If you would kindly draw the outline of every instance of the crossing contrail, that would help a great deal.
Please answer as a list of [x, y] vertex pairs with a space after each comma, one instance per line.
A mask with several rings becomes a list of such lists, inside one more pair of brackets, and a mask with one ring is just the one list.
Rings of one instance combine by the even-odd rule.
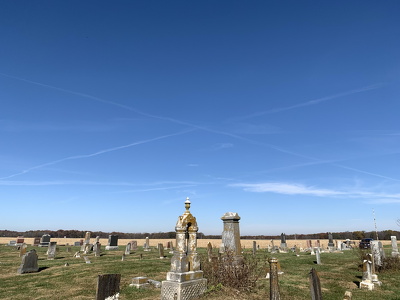
[[128, 144], [111, 148], [100, 150], [93, 153], [80, 155], [71, 156], [56, 160], [45, 163], [38, 165], [8, 176], [0, 178], [0, 180], [4, 180], [28, 173], [34, 170], [41, 169], [41, 168], [57, 164], [65, 161], [86, 158], [94, 157], [102, 154], [111, 152], [131, 147], [163, 139], [184, 134], [195, 130], [191, 129], [175, 133], [161, 136], [149, 139], [143, 140]]
[[238, 117], [237, 120], [249, 119], [249, 118], [261, 116], [263, 115], [276, 113], [290, 110], [298, 108], [303, 107], [314, 105], [334, 99], [350, 95], [380, 88], [384, 86], [384, 83], [378, 83], [372, 85], [340, 93], [308, 101], [290, 106], [271, 109], [251, 114], [246, 116]]

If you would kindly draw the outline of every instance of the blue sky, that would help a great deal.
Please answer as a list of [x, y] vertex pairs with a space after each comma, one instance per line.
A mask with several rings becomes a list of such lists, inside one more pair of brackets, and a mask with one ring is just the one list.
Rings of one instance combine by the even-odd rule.
[[3, 3], [0, 12], [0, 191], [1, 208], [0, 228], [15, 230], [46, 229], [67, 229], [136, 232], [173, 231], [178, 215], [183, 213], [186, 196], [192, 200], [191, 211], [197, 218], [200, 231], [206, 234], [220, 234], [222, 230], [221, 216], [228, 210], [240, 214], [241, 234], [310, 233], [332, 231], [374, 230], [373, 209], [376, 216], [378, 230], [397, 229], [396, 221], [400, 216], [400, 121], [399, 116], [400, 34], [399, 1], [355, 1], [135, 1], [8, 1]]

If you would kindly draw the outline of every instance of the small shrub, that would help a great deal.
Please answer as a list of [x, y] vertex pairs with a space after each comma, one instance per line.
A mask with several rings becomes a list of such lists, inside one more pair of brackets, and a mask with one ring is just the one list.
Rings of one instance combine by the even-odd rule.
[[206, 256], [202, 256], [202, 269], [204, 273], [204, 277], [208, 279], [209, 290], [213, 287], [229, 287], [241, 291], [251, 291], [256, 285], [258, 279], [266, 273], [266, 269], [267, 259], [244, 254], [242, 258], [238, 260], [231, 252], [225, 252], [221, 257], [216, 257], [210, 262]]
[[400, 269], [400, 258], [398, 257], [387, 257], [382, 259], [382, 266], [379, 267], [379, 271], [381, 272], [390, 271], [399, 271]]

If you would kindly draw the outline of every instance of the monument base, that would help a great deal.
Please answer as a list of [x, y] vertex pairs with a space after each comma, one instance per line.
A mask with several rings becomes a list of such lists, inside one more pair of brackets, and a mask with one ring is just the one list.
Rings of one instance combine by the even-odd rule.
[[106, 245], [105, 250], [117, 250], [120, 248], [117, 246], [107, 246]]
[[361, 282], [360, 283], [360, 288], [363, 289], [374, 290], [374, 286], [375, 287], [373, 283], [368, 281], [363, 282], [365, 281]]
[[168, 281], [162, 281], [161, 294], [161, 300], [188, 300], [196, 298], [203, 294], [207, 288], [207, 279], [201, 278], [203, 279], [198, 279], [182, 282]]

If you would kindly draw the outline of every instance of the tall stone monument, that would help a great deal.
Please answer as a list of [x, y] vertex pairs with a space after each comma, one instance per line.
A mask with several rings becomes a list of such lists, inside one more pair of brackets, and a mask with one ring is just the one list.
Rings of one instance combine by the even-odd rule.
[[280, 249], [282, 250], [286, 250], [287, 248], [286, 238], [286, 234], [285, 233], [281, 233], [281, 238]]
[[198, 230], [196, 219], [190, 212], [189, 210], [191, 202], [190, 202], [188, 197], [185, 202], [186, 211], [179, 217], [175, 227], [176, 233], [176, 248], [173, 256], [171, 260], [171, 268], [167, 275], [167, 280], [162, 282], [161, 293], [161, 300], [187, 300], [196, 298], [206, 291], [207, 280], [203, 278], [203, 271], [200, 270], [200, 260], [197, 251], [197, 239], [196, 235]]
[[399, 257], [399, 254], [397, 242], [397, 237], [395, 236], [391, 236], [391, 243], [392, 249], [391, 256], [394, 257]]
[[239, 224], [240, 216], [236, 213], [230, 212], [226, 212], [221, 218], [223, 222], [222, 242], [221, 247], [221, 252], [229, 251], [235, 257], [242, 258], [242, 251], [240, 241], [240, 233]]
[[329, 250], [333, 250], [333, 249], [335, 245], [333, 241], [333, 236], [331, 232], [328, 232], [328, 240], [329, 240], [328, 244], [328, 248]]

